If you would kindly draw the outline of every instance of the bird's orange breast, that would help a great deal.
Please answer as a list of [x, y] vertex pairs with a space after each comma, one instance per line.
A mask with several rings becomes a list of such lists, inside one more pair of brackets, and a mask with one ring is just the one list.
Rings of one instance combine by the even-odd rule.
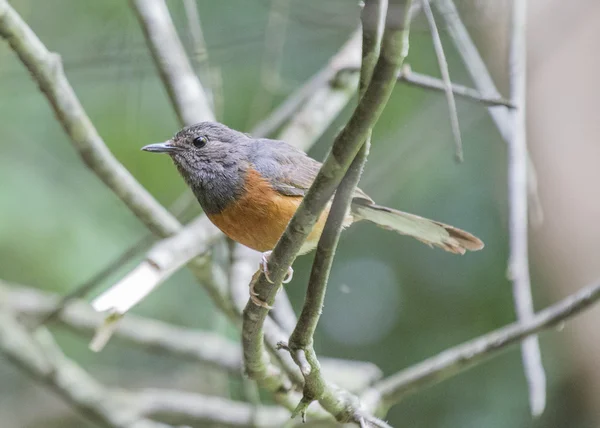
[[[209, 218], [222, 232], [235, 241], [258, 251], [264, 252], [273, 249], [301, 202], [302, 196], [289, 196], [283, 195], [273, 189], [269, 182], [260, 176], [256, 170], [250, 169], [247, 174], [245, 182], [245, 193], [234, 202], [230, 203], [224, 210], [217, 214], [208, 214]], [[307, 238], [307, 243], [315, 245], [323, 229], [328, 212], [324, 212], [319, 219], [313, 230]]]

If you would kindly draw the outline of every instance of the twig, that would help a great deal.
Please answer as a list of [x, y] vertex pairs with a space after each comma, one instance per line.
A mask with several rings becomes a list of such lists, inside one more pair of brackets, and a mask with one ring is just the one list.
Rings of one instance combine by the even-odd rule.
[[374, 389], [379, 395], [381, 400], [381, 405], [384, 410], [401, 400], [404, 396], [440, 382], [482, 362], [506, 349], [510, 345], [514, 344], [538, 332], [549, 329], [569, 319], [595, 304], [600, 298], [600, 281], [584, 288], [553, 305], [539, 312], [530, 320], [523, 322], [516, 322], [444, 351], [437, 355], [393, 375], [375, 384]]
[[0, 353], [37, 381], [47, 385], [86, 418], [108, 428], [165, 428], [169, 426], [146, 419], [113, 394], [72, 361], [66, 358], [54, 342], [50, 334], [42, 327], [38, 332], [35, 338], [29, 335], [26, 329], [16, 321], [7, 310], [0, 310]]
[[[508, 274], [513, 283], [513, 296], [518, 320], [522, 322], [530, 321], [534, 315], [534, 311], [529, 270], [528, 248], [527, 179], [526, 111], [526, 1], [514, 1], [512, 7], [512, 32], [509, 55], [510, 71], [510, 93], [511, 99], [518, 109], [512, 111], [510, 115], [514, 127], [511, 138], [508, 143], [508, 186], [510, 214], [509, 225], [510, 247], [510, 256], [508, 266]], [[523, 363], [529, 387], [529, 399], [531, 412], [534, 417], [540, 416], [544, 411], [546, 400], [546, 378], [542, 362], [538, 336], [529, 336], [521, 345]]]
[[80, 104], [62, 69], [60, 58], [57, 54], [49, 52], [43, 44], [27, 25], [5, 0], [0, 0], [0, 36], [7, 40], [11, 47], [28, 69], [50, 103], [58, 119], [85, 163], [129, 208], [148, 228], [158, 235], [167, 236], [179, 230], [180, 226], [176, 219], [148, 193], [114, 157], [107, 148]]
[[447, 99], [450, 117], [451, 126], [456, 147], [456, 151], [455, 155], [458, 162], [462, 162], [464, 159], [461, 134], [457, 110], [452, 87], [448, 66], [443, 47], [432, 10], [428, 0], [421, 0], [423, 11], [429, 26], [438, 63], [444, 86], [444, 91]]
[[[331, 389], [321, 372], [321, 368], [313, 345], [314, 335], [323, 307], [329, 275], [346, 215], [368, 154], [370, 142], [370, 130], [367, 137], [337, 189], [325, 226], [317, 247], [304, 303], [298, 322], [289, 340], [287, 348], [300, 368], [305, 380], [302, 400], [295, 412], [304, 415], [305, 410], [313, 401], [327, 399], [331, 400]], [[366, 0], [361, 16], [362, 26], [362, 65], [359, 84], [359, 98], [363, 95], [369, 83], [378, 58], [380, 33], [385, 15], [385, 8], [382, 0]], [[334, 406], [335, 404], [323, 404], [325, 408]], [[351, 402], [344, 407], [352, 407]], [[359, 422], [364, 420], [359, 417]]]
[[[503, 106], [512, 109], [514, 108], [510, 101], [497, 97], [485, 97], [478, 90], [454, 83], [451, 83], [451, 89], [454, 95], [491, 107]], [[410, 85], [432, 90], [437, 91], [445, 91], [444, 82], [431, 76], [412, 71], [407, 64], [401, 71], [398, 76], [398, 81], [406, 83]]]
[[[499, 98], [501, 97], [474, 43], [470, 37], [466, 28], [461, 20], [453, 0], [435, 0], [434, 4], [438, 10], [440, 15], [444, 20], [449, 34], [453, 41], [476, 87], [484, 97]], [[543, 211], [537, 187], [537, 178], [534, 165], [528, 153], [527, 160], [528, 204], [529, 202], [531, 219], [534, 225], [540, 224], [543, 220]], [[512, 122], [508, 110], [496, 108], [488, 108], [489, 113], [504, 141], [508, 144], [513, 130]]]
[[[438, 92], [445, 92], [444, 82], [437, 78], [424, 74], [413, 71], [408, 64], [404, 64], [397, 77], [398, 82], [405, 83], [409, 85]], [[497, 107], [502, 106], [513, 110], [515, 107], [510, 101], [502, 98], [492, 97], [484, 97], [478, 90], [462, 85], [451, 83], [451, 89], [455, 96], [479, 103], [489, 107]], [[358, 72], [361, 68], [357, 66], [352, 66], [341, 69], [338, 73], [353, 72]]]
[[[382, 44], [382, 52], [376, 66], [370, 83], [348, 123], [336, 138], [332, 148], [314, 182], [275, 248], [269, 259], [268, 268], [273, 284], [266, 280], [264, 273], [256, 276], [255, 289], [259, 295], [260, 299], [272, 305], [277, 291], [287, 270], [322, 210], [332, 196], [337, 186], [368, 136], [369, 131], [380, 115], [393, 89], [396, 75], [407, 53], [408, 19], [411, 2], [394, 0], [390, 2]], [[263, 343], [263, 332], [262, 327], [268, 312], [266, 308], [257, 306], [249, 301], [244, 311], [243, 326], [243, 339], [244, 361], [249, 375], [259, 380], [268, 375], [264, 362], [266, 353]], [[346, 405], [352, 399], [345, 396], [343, 392], [326, 389], [323, 393], [320, 403], [339, 421], [358, 421], [361, 416], [357, 414], [356, 407]], [[296, 410], [303, 411], [306, 404], [304, 398]], [[318, 366], [318, 362], [310, 361], [311, 356], [307, 355], [311, 366]]]
[[173, 24], [167, 7], [164, 0], [130, 0], [140, 22], [156, 65], [178, 117], [183, 125], [188, 125], [207, 120], [214, 120], [214, 116], [203, 88], [196, 76], [183, 48]]

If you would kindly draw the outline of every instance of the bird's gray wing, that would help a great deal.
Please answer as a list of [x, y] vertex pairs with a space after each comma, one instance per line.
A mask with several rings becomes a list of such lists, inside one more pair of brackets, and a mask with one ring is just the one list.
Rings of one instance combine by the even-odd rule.
[[[287, 196], [304, 196], [314, 180], [322, 164], [311, 158], [304, 152], [282, 141], [266, 139], [261, 139], [256, 142], [251, 158], [254, 168], [280, 193]], [[354, 198], [363, 200], [372, 203], [372, 199], [361, 190], [357, 188], [355, 192]]]

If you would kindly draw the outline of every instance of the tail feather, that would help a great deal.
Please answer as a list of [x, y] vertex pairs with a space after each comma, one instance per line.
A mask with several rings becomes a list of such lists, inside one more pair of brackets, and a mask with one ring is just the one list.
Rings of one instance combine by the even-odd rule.
[[482, 241], [473, 235], [467, 232], [449, 225], [397, 210], [373, 204], [364, 204], [358, 203], [352, 205], [352, 212], [357, 219], [363, 219], [374, 223], [381, 227], [398, 232], [398, 233], [411, 236], [430, 246], [435, 246], [456, 254], [464, 254], [467, 250], [474, 251], [481, 250], [484, 246]]

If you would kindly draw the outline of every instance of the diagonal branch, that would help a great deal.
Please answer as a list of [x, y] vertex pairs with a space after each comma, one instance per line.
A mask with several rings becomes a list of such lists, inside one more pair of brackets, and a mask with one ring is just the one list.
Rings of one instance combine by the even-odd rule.
[[434, 16], [430, 6], [429, 0], [421, 0], [422, 8], [429, 26], [438, 63], [442, 78], [444, 90], [447, 100], [450, 116], [450, 120], [456, 148], [456, 158], [458, 162], [462, 162], [464, 158], [463, 152], [461, 135], [457, 110], [455, 101], [447, 62], [443, 47]]
[[[508, 142], [509, 216], [510, 256], [508, 266], [509, 277], [513, 282], [513, 296], [518, 320], [525, 323], [534, 317], [534, 310], [529, 270], [528, 247], [527, 169], [526, 120], [526, 1], [513, 1], [512, 34], [509, 54], [510, 72], [510, 86], [511, 100], [519, 108], [510, 112], [513, 126], [513, 132]], [[532, 415], [537, 417], [543, 413], [546, 401], [546, 377], [542, 363], [539, 341], [536, 335], [524, 340], [521, 347], [524, 368], [529, 387], [529, 401]]]
[[[332, 393], [332, 386], [328, 384], [321, 372], [320, 364], [313, 346], [315, 332], [324, 303], [328, 279], [344, 222], [364, 165], [366, 161], [370, 144], [370, 130], [367, 137], [341, 182], [335, 196], [321, 237], [318, 243], [304, 303], [300, 317], [286, 347], [300, 368], [305, 380], [302, 399], [294, 413], [303, 413], [314, 400], [331, 401], [336, 394]], [[361, 14], [362, 30], [362, 64], [359, 85], [361, 97], [368, 86], [379, 55], [380, 31], [383, 27], [383, 21], [387, 4], [382, 0], [366, 0]], [[326, 409], [334, 407], [335, 403], [323, 404]], [[345, 407], [352, 407], [352, 403], [348, 403]]]
[[508, 347], [538, 332], [552, 328], [584, 311], [589, 308], [600, 300], [600, 282], [596, 282], [567, 297], [555, 304], [535, 314], [530, 320], [511, 324], [486, 334], [480, 337], [446, 350], [437, 355], [393, 375], [375, 384], [373, 390], [369, 391], [366, 395], [374, 394], [380, 403], [381, 408], [385, 411], [394, 404], [400, 401], [407, 395], [440, 382], [497, 355]]
[[[392, 0], [389, 5], [386, 21], [386, 28], [382, 41], [381, 55], [375, 67], [371, 81], [348, 123], [336, 137], [331, 151], [308, 192], [272, 253], [267, 268], [274, 283], [270, 283], [262, 273], [253, 278], [254, 288], [260, 299], [272, 306], [277, 291], [288, 269], [318, 217], [330, 199], [367, 137], [371, 128], [375, 124], [392, 92], [397, 74], [407, 53], [408, 21], [411, 2]], [[243, 344], [245, 365], [249, 375], [256, 379], [263, 379], [269, 375], [264, 364], [266, 352], [263, 343], [263, 326], [268, 310], [249, 301], [244, 311], [243, 328]], [[354, 421], [358, 423], [362, 416], [347, 407], [347, 397], [328, 391], [319, 402], [339, 421]]]

